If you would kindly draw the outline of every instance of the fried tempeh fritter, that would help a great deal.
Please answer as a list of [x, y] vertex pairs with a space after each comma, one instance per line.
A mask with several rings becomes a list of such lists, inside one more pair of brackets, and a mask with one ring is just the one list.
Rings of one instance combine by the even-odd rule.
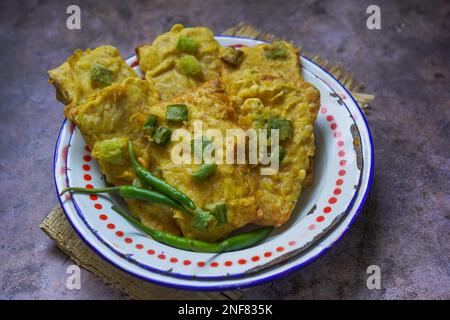
[[56, 90], [56, 98], [65, 105], [70, 105], [75, 106], [85, 101], [93, 94], [99, 91], [105, 87], [105, 83], [96, 83], [92, 81], [92, 73], [95, 66], [100, 66], [110, 71], [108, 82], [115, 83], [120, 83], [128, 77], [137, 77], [136, 73], [130, 68], [122, 58], [118, 50], [111, 46], [101, 46], [92, 50], [88, 49], [85, 51], [78, 49], [62, 64], [58, 67], [49, 71], [49, 83], [53, 84]]
[[238, 113], [238, 126], [245, 128], [266, 128], [272, 119], [282, 119], [291, 123], [292, 127], [292, 137], [283, 141], [280, 136], [280, 146], [286, 151], [277, 173], [273, 175], [261, 175], [259, 170], [252, 169], [251, 173], [256, 185], [256, 196], [259, 213], [256, 223], [264, 225], [281, 225], [288, 220], [303, 187], [308, 185], [308, 176], [311, 165], [311, 160], [315, 151], [313, 127], [320, 104], [320, 94], [313, 86], [301, 80], [296, 83], [286, 81], [282, 79], [257, 73], [247, 70], [240, 81], [230, 85], [230, 97]]
[[[92, 150], [92, 156], [98, 160], [101, 170], [108, 182], [114, 185], [126, 185], [135, 183], [135, 175], [129, 160], [127, 144], [130, 139], [134, 144], [139, 162], [145, 167], [149, 166], [150, 143], [143, 133], [142, 127], [152, 105], [159, 101], [159, 95], [147, 81], [136, 78], [128, 78], [121, 84], [114, 84], [98, 92], [76, 108], [71, 108], [67, 114], [68, 118], [74, 122], [80, 130], [86, 142]], [[135, 200], [127, 200], [131, 213], [139, 213], [143, 223], [154, 228], [179, 235], [179, 230], [172, 216], [170, 209], [164, 206]]]
[[188, 90], [193, 89], [200, 85], [206, 81], [218, 78], [222, 68], [222, 64], [219, 58], [219, 52], [220, 46], [209, 29], [204, 27], [186, 28], [181, 24], [177, 24], [172, 27], [170, 31], [157, 37], [151, 45], [145, 45], [139, 46], [136, 50], [140, 64], [140, 68], [146, 79], [152, 83], [160, 94], [163, 100], [171, 98]]

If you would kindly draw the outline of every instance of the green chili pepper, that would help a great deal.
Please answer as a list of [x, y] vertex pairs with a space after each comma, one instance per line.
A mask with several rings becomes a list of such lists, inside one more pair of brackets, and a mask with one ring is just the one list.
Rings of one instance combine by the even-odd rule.
[[157, 128], [155, 134], [154, 132], [153, 140], [155, 143], [156, 144], [161, 146], [167, 144], [170, 140], [172, 132], [170, 129], [164, 126], [161, 126]]
[[146, 201], [154, 203], [163, 204], [191, 215], [192, 213], [190, 212], [180, 204], [172, 199], [160, 193], [137, 187], [133, 186], [117, 186], [115, 187], [109, 187], [93, 189], [73, 187], [66, 188], [62, 190], [61, 195], [68, 191], [71, 191], [89, 194], [105, 193], [116, 192], [122, 197], [127, 198]]
[[268, 59], [272, 59], [285, 58], [288, 56], [288, 52], [286, 47], [284, 43], [276, 41], [264, 48], [264, 53], [266, 58]]
[[97, 64], [96, 64], [92, 67], [91, 72], [91, 81], [94, 85], [104, 87], [104, 86], [108, 86], [112, 84], [113, 77], [113, 73], [112, 71], [101, 66]]
[[187, 121], [188, 119], [188, 112], [187, 105], [183, 104], [175, 104], [171, 105], [168, 105], [166, 111], [166, 119], [167, 121], [176, 122], [180, 122]]
[[199, 169], [192, 173], [192, 177], [200, 181], [206, 180], [207, 178], [215, 172], [217, 168], [217, 164], [213, 163], [205, 163], [201, 165]]
[[144, 124], [144, 127], [143, 127], [145, 134], [150, 135], [148, 136], [153, 136], [156, 130], [158, 122], [158, 117], [155, 115], [150, 115]]
[[270, 138], [271, 129], [278, 129], [279, 131], [279, 140], [282, 141], [289, 139], [292, 137], [293, 126], [291, 121], [277, 117], [273, 117], [269, 119], [267, 126], [268, 134]]
[[117, 207], [113, 205], [112, 209], [122, 216], [126, 220], [134, 226], [153, 238], [154, 240], [173, 247], [185, 250], [207, 253], [217, 253], [233, 251], [247, 248], [265, 239], [273, 229], [273, 227], [265, 227], [246, 233], [231, 237], [219, 243], [213, 243], [181, 237], [145, 226], [135, 218], [125, 213]]
[[197, 45], [195, 39], [191, 37], [182, 35], [182, 36], [179, 37], [177, 43], [177, 49], [183, 52], [184, 52], [192, 54], [196, 52], [197, 50]]
[[192, 210], [197, 209], [194, 203], [188, 196], [174, 188], [174, 187], [167, 183], [163, 180], [155, 176], [144, 168], [140, 166], [135, 157], [133, 147], [131, 141], [129, 141], [128, 145], [131, 164], [135, 171], [137, 176], [155, 190], [177, 201], [185, 207]]
[[272, 231], [273, 229], [272, 225], [268, 227], [263, 227], [247, 233], [245, 233], [231, 237], [221, 242], [219, 246], [222, 248], [222, 252], [234, 251], [244, 249], [249, 247], [264, 240]]
[[183, 73], [189, 76], [197, 76], [201, 74], [202, 72], [202, 68], [199, 62], [194, 56], [190, 55], [186, 55], [181, 58], [178, 61], [176, 65], [179, 70]]

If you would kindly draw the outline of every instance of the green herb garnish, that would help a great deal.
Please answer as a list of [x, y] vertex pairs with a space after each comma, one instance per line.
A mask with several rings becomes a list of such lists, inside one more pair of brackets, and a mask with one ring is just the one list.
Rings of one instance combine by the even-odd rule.
[[158, 117], [155, 115], [150, 115], [144, 124], [144, 133], [148, 135], [149, 136], [153, 136], [157, 128], [158, 121]]
[[194, 54], [197, 50], [197, 45], [195, 39], [191, 37], [182, 35], [182, 36], [179, 37], [177, 43], [177, 49], [183, 52], [189, 53], [190, 54]]
[[157, 128], [154, 134], [153, 139], [156, 144], [161, 146], [167, 144], [170, 140], [172, 131], [168, 128], [164, 126], [161, 126]]
[[289, 139], [292, 137], [293, 128], [292, 123], [291, 121], [277, 117], [274, 117], [270, 118], [267, 124], [267, 128], [269, 137], [270, 137], [271, 131], [273, 129], [278, 129], [279, 131], [279, 140], [282, 141]]
[[165, 116], [167, 121], [176, 122], [180, 122], [187, 121], [188, 119], [188, 112], [187, 105], [183, 104], [174, 104], [172, 105], [168, 105], [166, 110], [166, 114]]
[[194, 56], [190, 55], [186, 55], [179, 59], [176, 65], [179, 70], [184, 74], [190, 76], [197, 76], [201, 74], [202, 72], [202, 68], [199, 62]]
[[204, 181], [205, 180], [215, 172], [217, 168], [217, 164], [213, 163], [210, 163], [208, 164], [205, 163], [201, 165], [199, 169], [192, 173], [192, 177], [200, 181]]
[[265, 56], [267, 59], [271, 59], [286, 58], [288, 55], [288, 51], [284, 43], [282, 42], [276, 41], [264, 48], [264, 52]]
[[111, 85], [113, 80], [113, 73], [112, 71], [101, 66], [97, 64], [96, 64], [92, 67], [91, 72], [91, 81], [93, 85], [103, 87]]

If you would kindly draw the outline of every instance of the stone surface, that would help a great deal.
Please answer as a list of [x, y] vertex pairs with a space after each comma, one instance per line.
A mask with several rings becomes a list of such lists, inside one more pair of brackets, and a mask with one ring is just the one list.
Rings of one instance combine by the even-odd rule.
[[[130, 55], [137, 44], [148, 42], [177, 22], [189, 25], [205, 25], [218, 32], [243, 20], [263, 30], [293, 40], [310, 52], [318, 53], [333, 62], [341, 62], [366, 84], [367, 91], [378, 95], [366, 114], [374, 137], [376, 161], [374, 185], [364, 212], [343, 239], [325, 255], [308, 266], [283, 278], [258, 287], [245, 290], [245, 298], [320, 299], [381, 298], [450, 299], [450, 202], [449, 196], [450, 130], [450, 56], [448, 52], [450, 35], [450, 2], [436, 0], [432, 6], [422, 1], [395, 2], [381, 1], [382, 30], [367, 30], [366, 23], [368, 1], [170, 1], [78, 1], [82, 11], [82, 30], [70, 31], [65, 26], [67, 1], [1, 1], [0, 6], [0, 148], [0, 178], [2, 190], [0, 194], [0, 223], [3, 229], [0, 233], [0, 299], [92, 299], [121, 299], [126, 297], [87, 272], [82, 270], [82, 290], [66, 290], [66, 269], [71, 263], [39, 229], [38, 225], [57, 202], [52, 177], [52, 160], [54, 144], [63, 118], [62, 105], [55, 101], [53, 88], [47, 84], [47, 70], [58, 65], [75, 49], [110, 44], [117, 46], [124, 56]], [[381, 290], [368, 290], [366, 286], [366, 268], [373, 264], [381, 266]]]

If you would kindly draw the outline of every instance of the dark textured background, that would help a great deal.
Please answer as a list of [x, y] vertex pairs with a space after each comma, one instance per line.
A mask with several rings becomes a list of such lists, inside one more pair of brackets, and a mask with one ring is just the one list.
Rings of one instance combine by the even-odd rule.
[[[137, 44], [148, 42], [177, 22], [190, 26], [206, 25], [217, 33], [243, 20], [265, 31], [293, 40], [310, 52], [318, 53], [331, 61], [344, 63], [377, 97], [366, 114], [373, 133], [376, 151], [375, 180], [366, 209], [343, 239], [323, 257], [304, 268], [279, 280], [245, 291], [245, 298], [341, 298], [450, 298], [450, 201], [449, 197], [450, 119], [450, 1], [376, 1], [381, 7], [382, 29], [370, 31], [365, 26], [367, 1], [87, 1], [0, 1], [0, 184], [0, 299], [30, 298], [34, 299], [127, 298], [86, 271], [82, 271], [82, 290], [69, 291], [65, 288], [66, 268], [71, 263], [39, 229], [38, 225], [57, 202], [52, 179], [52, 159], [55, 140], [63, 118], [62, 107], [54, 98], [54, 89], [47, 84], [47, 70], [60, 64], [76, 49], [108, 44], [116, 45], [124, 56], [130, 55]], [[66, 30], [65, 24], [67, 4], [79, 3], [82, 11], [82, 29], [77, 31]], [[382, 290], [368, 290], [366, 286], [366, 268], [373, 264], [379, 265], [382, 273]]]

